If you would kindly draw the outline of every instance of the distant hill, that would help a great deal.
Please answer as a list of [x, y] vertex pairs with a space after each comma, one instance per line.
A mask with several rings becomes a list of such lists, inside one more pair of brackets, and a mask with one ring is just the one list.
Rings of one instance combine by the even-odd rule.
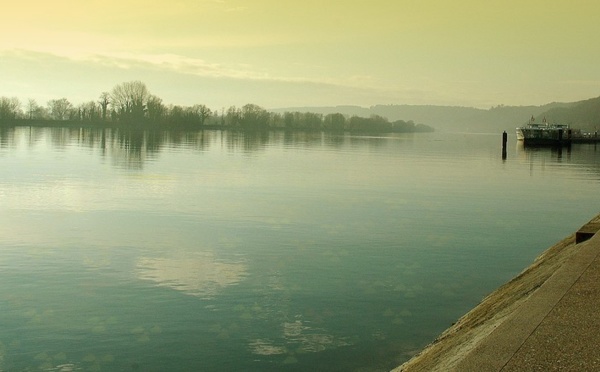
[[313, 112], [325, 115], [335, 113], [340, 113], [347, 116], [352, 116], [369, 117], [373, 115], [378, 115], [386, 118], [391, 121], [402, 120], [409, 121], [434, 127], [436, 131], [459, 127], [463, 127], [468, 118], [479, 114], [486, 111], [480, 109], [464, 107], [421, 105], [378, 105], [370, 107], [350, 106], [305, 107], [301, 107], [283, 108], [270, 110], [276, 112]]
[[481, 109], [469, 107], [451, 106], [417, 105], [378, 105], [369, 107], [351, 106], [306, 107], [283, 108], [270, 110], [276, 112], [312, 112], [324, 114], [339, 113], [349, 116], [355, 116], [368, 117], [372, 115], [379, 115], [393, 121], [398, 120], [411, 121], [433, 127], [436, 131], [481, 132], [489, 133], [506, 131], [512, 133], [516, 127], [525, 124], [533, 116], [541, 120], [545, 115], [547, 120], [570, 124], [574, 127], [589, 130], [593, 130], [594, 125], [600, 127], [600, 97], [585, 101], [570, 103], [559, 103], [555, 102], [540, 106], [507, 106], [501, 105], [487, 109]]
[[575, 128], [590, 132], [596, 131], [600, 129], [600, 97], [598, 97], [582, 101], [576, 102], [568, 106], [559, 107], [555, 107], [546, 111], [541, 115], [545, 116], [548, 122], [553, 123], [569, 124], [573, 128]]

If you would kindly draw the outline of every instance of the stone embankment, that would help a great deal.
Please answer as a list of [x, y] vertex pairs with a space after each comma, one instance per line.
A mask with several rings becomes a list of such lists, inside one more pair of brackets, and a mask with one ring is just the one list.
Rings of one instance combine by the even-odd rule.
[[600, 317], [596, 316], [600, 304], [600, 234], [595, 234], [600, 227], [600, 214], [574, 234], [559, 242], [547, 250], [519, 275], [493, 292], [476, 307], [461, 318], [421, 352], [393, 372], [436, 371], [511, 371], [556, 370], [585, 371], [600, 370], [600, 356], [597, 352], [597, 347], [600, 343]]

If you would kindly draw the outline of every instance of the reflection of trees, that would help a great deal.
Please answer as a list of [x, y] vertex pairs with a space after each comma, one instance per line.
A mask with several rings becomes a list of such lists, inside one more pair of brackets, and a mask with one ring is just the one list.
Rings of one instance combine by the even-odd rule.
[[13, 146], [24, 139], [27, 146], [34, 147], [37, 143], [45, 141], [56, 149], [63, 150], [75, 145], [98, 151], [102, 156], [110, 159], [115, 166], [136, 169], [142, 169], [146, 160], [156, 158], [164, 148], [183, 148], [199, 151], [206, 151], [213, 146], [220, 147], [234, 153], [252, 153], [261, 151], [270, 146], [277, 145], [300, 148], [359, 146], [382, 146], [388, 143], [386, 137], [364, 137], [314, 131], [238, 131], [216, 130], [178, 130], [142, 129], [126, 126], [120, 128], [110, 127], [99, 128], [57, 127], [16, 127], [0, 128], [0, 148]]
[[148, 142], [146, 142], [146, 133], [138, 131], [125, 131], [117, 130], [112, 137], [112, 146], [109, 146], [110, 154], [113, 161], [116, 165], [134, 169], [143, 168], [143, 166], [146, 156], [152, 154], [152, 147], [157, 148], [156, 144], [148, 146]]
[[184, 147], [200, 151], [207, 150], [210, 146], [211, 142], [221, 135], [216, 131], [207, 131], [201, 130], [199, 131], [168, 131], [163, 134], [166, 145], [170, 147]]
[[265, 148], [270, 141], [270, 132], [259, 131], [255, 132], [235, 131], [225, 131], [227, 132], [222, 132], [227, 148], [233, 152], [237, 152], [240, 151], [245, 153], [254, 152]]
[[290, 131], [286, 131], [283, 135], [283, 140], [285, 145], [289, 147], [310, 147], [314, 146], [319, 145], [323, 142], [323, 137], [329, 137], [329, 135], [325, 136], [323, 132], [310, 132]]
[[349, 136], [349, 142], [352, 147], [364, 147], [375, 148], [383, 146], [389, 141], [389, 138], [384, 137], [366, 136]]
[[6, 148], [13, 147], [13, 146], [15, 142], [15, 129], [13, 128], [1, 128], [0, 126], [0, 149]]
[[576, 164], [581, 165], [577, 168], [587, 173], [600, 174], [600, 145], [596, 144], [579, 144], [566, 147], [524, 147], [520, 142], [517, 146], [517, 157], [521, 160], [529, 163], [532, 170], [535, 167], [545, 168], [547, 164], [561, 163]]
[[330, 147], [340, 148], [344, 143], [345, 141], [345, 136], [343, 135], [335, 135], [325, 136], [324, 140], [324, 144]]
[[53, 147], [63, 150], [73, 141], [73, 137], [77, 134], [78, 136], [79, 129], [71, 128], [51, 128], [50, 133], [50, 140]]

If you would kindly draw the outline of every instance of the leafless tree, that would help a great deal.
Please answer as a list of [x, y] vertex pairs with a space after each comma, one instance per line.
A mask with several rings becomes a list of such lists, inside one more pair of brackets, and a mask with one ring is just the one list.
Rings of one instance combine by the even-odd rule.
[[107, 120], [107, 117], [108, 107], [110, 103], [110, 94], [107, 92], [102, 92], [99, 99], [99, 104], [101, 108], [102, 116], [102, 120]]
[[110, 96], [112, 106], [119, 119], [132, 120], [140, 120], [144, 118], [147, 110], [147, 104], [150, 94], [145, 84], [140, 81], [132, 81], [123, 83], [114, 87]]
[[6, 97], [0, 97], [0, 120], [12, 119], [16, 119], [21, 113], [21, 104], [18, 98], [14, 97], [10, 98]]
[[200, 124], [200, 125], [204, 125], [205, 121], [212, 115], [212, 111], [206, 106], [204, 105], [200, 105], [196, 104], [190, 108], [190, 111], [194, 114], [192, 115], [196, 116]]
[[100, 105], [94, 101], [90, 101], [85, 103], [80, 104], [77, 108], [77, 115], [79, 120], [86, 121], [95, 121], [100, 119]]
[[159, 122], [164, 119], [167, 112], [166, 106], [162, 103], [162, 99], [153, 95], [149, 95], [147, 102], [147, 116], [151, 121], [155, 122]]
[[38, 112], [39, 108], [35, 99], [29, 99], [27, 105], [27, 114], [29, 119], [31, 120], [33, 119], [36, 112], [37, 110]]
[[65, 97], [60, 99], [55, 99], [48, 101], [47, 105], [52, 119], [59, 120], [64, 120], [69, 119], [71, 112], [73, 108], [72, 104]]

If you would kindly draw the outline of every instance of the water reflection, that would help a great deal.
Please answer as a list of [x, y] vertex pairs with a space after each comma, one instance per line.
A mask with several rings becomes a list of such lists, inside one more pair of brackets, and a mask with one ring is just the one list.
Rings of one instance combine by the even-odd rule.
[[0, 298], [5, 299], [0, 316], [0, 370], [75, 370], [170, 370], [174, 365], [185, 370], [222, 370], [224, 365], [236, 370], [389, 370], [432, 339], [491, 290], [520, 272], [535, 256], [597, 210], [598, 151], [595, 146], [577, 146], [561, 155], [549, 149], [521, 150], [510, 142], [508, 160], [501, 160], [497, 135], [427, 134], [374, 137], [295, 132], [246, 133], [213, 131], [135, 131], [124, 129], [18, 128], [0, 131], [3, 177], [0, 183], [0, 203], [6, 213], [0, 214]]
[[15, 130], [14, 128], [10, 128], [0, 127], [0, 149], [5, 149], [10, 147], [16, 142], [15, 139]]
[[214, 296], [225, 287], [237, 284], [245, 278], [247, 274], [245, 264], [238, 262], [223, 262], [216, 258], [214, 254], [210, 252], [194, 254], [179, 258], [157, 258], [141, 257], [137, 264], [137, 274], [140, 279], [154, 282], [159, 286], [168, 287], [192, 295], [204, 298], [210, 298]]
[[281, 323], [282, 338], [279, 342], [269, 339], [257, 339], [250, 341], [249, 346], [253, 353], [259, 355], [277, 355], [286, 354], [287, 358], [283, 362], [283, 364], [293, 364], [298, 362], [294, 354], [316, 353], [331, 349], [353, 345], [353, 340], [349, 337], [337, 337], [323, 329], [309, 325], [310, 323], [303, 320], [301, 315], [297, 315], [294, 320]]
[[[530, 175], [537, 170], [544, 171], [547, 167], [558, 168], [563, 167], [566, 172], [568, 164], [571, 169], [574, 167], [584, 172], [581, 174], [582, 178], [587, 178], [585, 174], [596, 174], [600, 176], [600, 146], [597, 144], [578, 144], [563, 148], [557, 147], [524, 147], [522, 143], [518, 143], [516, 149], [516, 155], [518, 160], [529, 164]], [[570, 177], [574, 177], [574, 173], [569, 173]]]
[[412, 134], [393, 135], [388, 137], [367, 137], [338, 134], [327, 134], [320, 132], [290, 132], [284, 131], [262, 132], [244, 132], [211, 130], [187, 131], [142, 130], [129, 128], [61, 128], [15, 127], [17, 128], [0, 128], [0, 148], [12, 148], [23, 145], [29, 149], [44, 145], [52, 147], [54, 150], [65, 151], [71, 146], [77, 146], [99, 151], [102, 156], [110, 158], [113, 166], [131, 169], [142, 169], [147, 161], [156, 158], [165, 148], [187, 150], [208, 151], [215, 146], [233, 153], [240, 153], [248, 155], [263, 151], [268, 146], [275, 143], [282, 144], [287, 148], [306, 148], [318, 146], [324, 146], [336, 149], [346, 145], [352, 148], [368, 145], [369, 149], [387, 145], [391, 138], [412, 140]]

